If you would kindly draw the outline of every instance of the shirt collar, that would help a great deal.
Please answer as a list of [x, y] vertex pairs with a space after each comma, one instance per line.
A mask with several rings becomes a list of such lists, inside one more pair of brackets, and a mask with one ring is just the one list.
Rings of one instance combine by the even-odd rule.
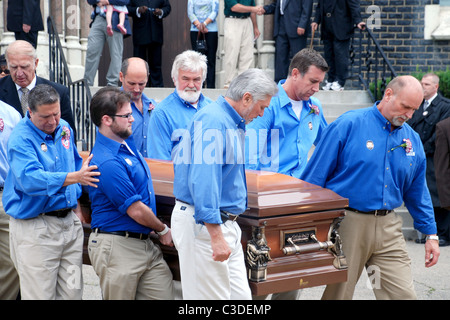
[[283, 84], [284, 84], [286, 80], [280, 80], [278, 84], [278, 94], [277, 94], [279, 99], [281, 108], [290, 105], [290, 99], [287, 94], [282, 85]]
[[[391, 121], [390, 121], [384, 117], [378, 109], [378, 107], [377, 107], [380, 102], [381, 101], [377, 101], [372, 108], [374, 116], [379, 122], [382, 126], [386, 128], [386, 130], [390, 131], [392, 125]], [[396, 130], [399, 130], [403, 128], [403, 124], [402, 126], [396, 127], [395, 131]]]
[[[175, 87], [174, 93], [177, 98], [187, 107], [189, 108], [190, 107], [195, 108], [192, 104], [184, 100], [179, 96], [176, 88]], [[202, 106], [202, 103], [204, 99], [204, 97], [202, 93], [201, 92], [197, 103], [197, 108], [195, 109], [199, 110]]]
[[31, 120], [29, 113], [29, 111], [26, 112], [25, 120], [26, 124], [36, 132], [43, 140], [50, 139], [55, 139], [61, 127], [61, 124], [59, 123], [54, 132], [54, 135], [48, 134], [44, 132], [37, 127], [35, 125]]
[[[280, 80], [278, 84], [278, 94], [277, 94], [279, 98], [281, 108], [288, 106], [291, 106], [291, 100], [284, 89], [282, 85], [287, 80]], [[303, 106], [307, 106], [310, 110], [311, 109], [311, 105], [312, 103], [311, 98], [305, 101], [301, 101], [303, 102]]]
[[[27, 89], [32, 90], [36, 85], [36, 76], [34, 76], [33, 80], [31, 82], [26, 88], [29, 88]], [[21, 90], [21, 87], [15, 83], [16, 89], [18, 91], [21, 93], [20, 88]]]
[[428, 106], [430, 106], [432, 102], [437, 96], [438, 94], [437, 93], [429, 99], [428, 100], [424, 99], [426, 100], [424, 101], [428, 101]]
[[220, 96], [217, 100], [217, 102], [223, 109], [232, 119], [233, 121], [236, 125], [236, 127], [240, 127], [241, 129], [245, 130], [245, 119], [242, 118], [232, 106], [228, 103], [224, 97], [225, 96]]
[[[156, 106], [156, 102], [154, 100], [147, 97], [143, 91], [141, 98], [143, 105], [143, 111], [146, 107], [148, 109], [148, 107], [151, 103], [154, 106]], [[134, 102], [131, 100], [130, 102], [131, 106], [137, 109]], [[122, 91], [124, 91], [123, 85], [121, 88]], [[145, 111], [149, 111], [147, 110], [145, 110]]]
[[[99, 130], [97, 133], [96, 142], [100, 144], [105, 148], [111, 151], [112, 154], [117, 155], [119, 152], [122, 144], [107, 137], [102, 134], [101, 134]], [[127, 144], [135, 154], [138, 154], [135, 145], [132, 135], [129, 138], [125, 140]]]

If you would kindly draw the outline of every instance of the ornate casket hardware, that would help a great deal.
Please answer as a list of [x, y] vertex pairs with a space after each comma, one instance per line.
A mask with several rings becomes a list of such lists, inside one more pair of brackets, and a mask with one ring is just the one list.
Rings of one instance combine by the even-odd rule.
[[258, 282], [266, 280], [267, 276], [267, 263], [271, 260], [270, 253], [270, 248], [267, 244], [264, 231], [265, 227], [260, 227], [252, 226], [252, 238], [247, 243], [247, 251], [246, 260], [248, 268], [248, 276], [250, 281]]
[[330, 226], [328, 234], [328, 238], [334, 245], [327, 250], [332, 254], [333, 254], [335, 258], [333, 264], [336, 269], [342, 270], [348, 268], [345, 256], [342, 247], [342, 242], [338, 231], [340, 224], [344, 217], [339, 217], [334, 219], [332, 224]]
[[285, 255], [291, 255], [296, 254], [316, 251], [330, 248], [334, 246], [333, 242], [329, 241], [329, 240], [322, 242], [318, 240], [315, 234], [315, 229], [309, 229], [305, 230], [301, 230], [282, 232], [282, 237], [284, 240], [284, 246], [282, 250]]

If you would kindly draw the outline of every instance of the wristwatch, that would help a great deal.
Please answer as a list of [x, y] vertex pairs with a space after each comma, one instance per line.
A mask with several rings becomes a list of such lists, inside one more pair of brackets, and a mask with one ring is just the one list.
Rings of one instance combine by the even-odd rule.
[[439, 241], [439, 237], [436, 235], [430, 235], [426, 236], [426, 241], [431, 240], [435, 240]]
[[162, 231], [158, 232], [156, 232], [159, 236], [163, 236], [164, 235], [170, 230], [167, 225], [164, 225], [165, 227]]

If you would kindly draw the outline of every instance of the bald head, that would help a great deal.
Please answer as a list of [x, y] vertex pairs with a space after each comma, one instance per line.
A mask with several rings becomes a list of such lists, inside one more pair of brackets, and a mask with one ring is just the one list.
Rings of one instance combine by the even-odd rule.
[[387, 86], [382, 100], [378, 105], [378, 109], [385, 118], [390, 121], [393, 126], [393, 129], [400, 126], [412, 117], [414, 111], [418, 109], [423, 100], [423, 92], [421, 84], [417, 79], [408, 75], [403, 76], [399, 76], [393, 79]]
[[127, 92], [131, 94], [132, 100], [138, 108], [142, 108], [141, 101], [142, 95], [148, 81], [149, 72], [149, 68], [148, 63], [144, 60], [140, 58], [136, 57], [132, 57], [124, 60], [122, 66], [119, 78], [122, 83], [123, 89]]

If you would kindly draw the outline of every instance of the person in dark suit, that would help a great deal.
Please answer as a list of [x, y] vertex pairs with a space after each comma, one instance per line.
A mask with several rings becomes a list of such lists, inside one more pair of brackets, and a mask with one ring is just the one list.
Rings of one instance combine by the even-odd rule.
[[[413, 115], [411, 119], [407, 122], [419, 135], [423, 144], [427, 162], [426, 175], [427, 185], [432, 199], [437, 226], [440, 246], [445, 246], [450, 244], [450, 216], [449, 211], [441, 207], [436, 184], [436, 178], [434, 161], [436, 134], [436, 124], [442, 120], [450, 117], [450, 100], [443, 97], [438, 93], [439, 83], [439, 77], [432, 73], [427, 73], [422, 78], [421, 82], [424, 93], [424, 100], [420, 107]], [[425, 239], [417, 239], [417, 242], [424, 243]]]
[[355, 25], [361, 29], [365, 29], [365, 22], [362, 21], [360, 10], [360, 0], [319, 0], [317, 4], [313, 21], [310, 28], [317, 30], [319, 23], [321, 26], [321, 36], [324, 46], [324, 56], [329, 66], [328, 78], [324, 90], [330, 90], [339, 91], [343, 90], [348, 73], [349, 59], [349, 48], [350, 40]]
[[131, 0], [128, 6], [129, 16], [133, 18], [133, 56], [141, 58], [148, 62], [150, 70], [150, 76], [149, 83], [151, 87], [164, 87], [162, 72], [162, 56], [163, 34], [163, 19], [169, 15], [171, 10], [171, 6], [168, 0]]
[[35, 48], [30, 43], [23, 40], [17, 40], [10, 44], [6, 50], [5, 55], [8, 65], [10, 71], [10, 75], [0, 79], [0, 100], [14, 107], [20, 113], [23, 118], [28, 108], [27, 101], [27, 96], [31, 90], [37, 85], [42, 84], [48, 84], [55, 88], [60, 96], [61, 118], [67, 121], [73, 130], [75, 135], [75, 125], [71, 108], [68, 88], [62, 85], [58, 84], [37, 76], [36, 71], [39, 59], [37, 57]]
[[441, 207], [450, 210], [450, 117], [441, 121], [436, 124], [436, 133], [434, 162], [436, 178], [436, 183]]
[[273, 36], [275, 40], [275, 75], [274, 80], [277, 82], [287, 77], [289, 65], [292, 58], [295, 54], [306, 47], [307, 36], [307, 32], [311, 16], [313, 4], [313, 0], [278, 0], [270, 4], [263, 7], [266, 14], [274, 14], [274, 27]]
[[40, 0], [26, 0], [26, 6], [25, 4], [25, 0], [8, 0], [7, 17], [7, 30], [15, 33], [15, 40], [24, 40], [30, 42], [36, 49], [37, 45], [38, 32], [44, 30], [43, 22], [40, 7]]

